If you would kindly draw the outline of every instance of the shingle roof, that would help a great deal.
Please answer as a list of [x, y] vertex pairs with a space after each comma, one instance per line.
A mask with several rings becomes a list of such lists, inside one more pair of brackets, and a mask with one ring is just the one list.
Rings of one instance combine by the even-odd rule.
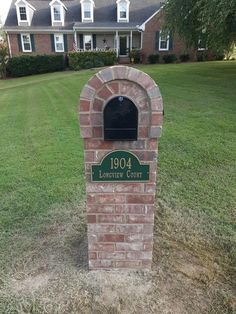
[[[133, 27], [137, 25], [140, 25], [144, 22], [160, 8], [164, 1], [152, 0], [130, 0], [130, 12], [129, 23], [117, 23], [117, 15], [116, 0], [94, 0], [95, 5], [94, 14], [94, 23], [90, 26], [98, 27], [96, 26], [103, 25], [102, 27], [110, 27], [114, 26]], [[34, 13], [33, 19], [31, 24], [31, 28], [40, 28], [51, 27], [51, 18], [50, 5], [49, 7], [50, 0], [28, 0], [28, 3], [34, 6], [36, 10]], [[81, 23], [81, 9], [80, 0], [62, 0], [67, 9], [64, 29], [73, 29], [74, 24], [82, 28], [88, 26], [88, 24]], [[17, 0], [13, 0], [5, 23], [5, 28], [16, 28], [18, 27], [15, 3]]]

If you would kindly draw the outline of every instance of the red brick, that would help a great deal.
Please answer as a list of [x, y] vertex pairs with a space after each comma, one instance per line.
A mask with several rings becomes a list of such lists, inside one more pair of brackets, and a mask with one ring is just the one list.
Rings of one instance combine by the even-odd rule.
[[80, 112], [85, 112], [89, 111], [90, 107], [90, 102], [86, 100], [80, 100]]
[[94, 269], [110, 269], [115, 267], [115, 261], [109, 260], [89, 260], [89, 267], [91, 270]]
[[117, 243], [116, 246], [116, 250], [119, 251], [142, 251], [143, 249], [143, 245], [140, 241], [139, 243]]
[[140, 183], [118, 183], [114, 185], [115, 192], [120, 193], [140, 193], [144, 192], [144, 184]]
[[89, 126], [90, 124], [90, 115], [88, 114], [80, 114], [80, 126]]
[[114, 142], [112, 141], [95, 140], [93, 139], [87, 139], [85, 142], [84, 147], [85, 145], [85, 150], [94, 149], [98, 150], [101, 149], [113, 149], [114, 147]]
[[148, 136], [149, 128], [146, 126], [140, 126], [138, 129], [138, 138], [147, 138]]
[[151, 269], [152, 264], [152, 260], [142, 260], [142, 267], [147, 269]]
[[112, 93], [117, 94], [119, 94], [119, 83], [117, 82], [109, 82], [108, 85], [107, 85], [112, 92]]
[[87, 215], [87, 222], [89, 223], [93, 223], [91, 224], [96, 223], [96, 215]]
[[152, 150], [157, 150], [157, 143], [158, 145], [157, 139], [149, 139], [147, 142], [147, 149]]
[[112, 94], [112, 93], [105, 85], [97, 94], [98, 97], [103, 99], [106, 100], [113, 95]]
[[127, 75], [127, 72], [129, 68], [124, 66], [116, 66], [112, 68], [113, 72], [113, 75], [114, 79], [126, 79]]
[[142, 261], [117, 261], [115, 262], [116, 268], [120, 268], [133, 269], [140, 268], [142, 265]]
[[100, 88], [103, 84], [101, 80], [95, 75], [96, 76], [92, 76], [94, 77], [90, 79], [87, 84], [91, 87], [96, 90]]
[[156, 193], [156, 184], [146, 184], [145, 187], [145, 192], [147, 193], [151, 193], [152, 194]]
[[143, 214], [145, 209], [145, 205], [141, 205], [135, 204], [137, 205], [126, 205], [126, 213], [135, 214]]
[[104, 103], [104, 101], [98, 98], [95, 98], [93, 102], [93, 110], [98, 112], [102, 112], [103, 107]]
[[125, 219], [124, 215], [115, 215], [107, 214], [105, 215], [98, 215], [98, 222], [101, 223], [124, 223], [124, 219]]
[[115, 205], [106, 205], [94, 204], [96, 205], [91, 205], [87, 206], [87, 212], [92, 213], [114, 213], [115, 211]]
[[154, 225], [152, 224], [145, 224], [143, 227], [143, 233], [146, 234], [150, 234], [148, 233], [152, 234], [153, 232]]
[[93, 244], [89, 244], [89, 249], [91, 250], [105, 252], [114, 252], [115, 248], [115, 244], [111, 243], [95, 243]]
[[129, 251], [131, 252], [127, 252], [127, 259], [133, 260], [140, 259], [147, 260], [152, 258], [152, 252], [148, 252], [134, 251]]
[[80, 136], [83, 138], [91, 138], [93, 136], [92, 132], [92, 128], [87, 126], [83, 127], [81, 125], [80, 130]]
[[89, 259], [92, 260], [96, 260], [97, 258], [97, 253], [95, 252], [89, 252]]
[[99, 242], [124, 242], [124, 234], [103, 234], [105, 235], [101, 235], [97, 238], [99, 238]]
[[154, 195], [150, 195], [143, 194], [139, 195], [127, 195], [127, 204], [153, 204], [155, 200], [155, 199]]
[[93, 162], [95, 158], [94, 153], [93, 151], [85, 151], [84, 154], [84, 158], [85, 162]]
[[94, 126], [102, 126], [103, 122], [102, 119], [103, 121], [102, 117], [102, 113], [91, 113], [90, 119], [91, 121], [91, 125]]
[[106, 259], [110, 260], [108, 259], [115, 260], [123, 260], [127, 257], [126, 256], [125, 252], [98, 252], [98, 258], [101, 259]]
[[92, 131], [93, 138], [103, 138], [103, 128], [101, 127], [94, 127], [93, 126]]
[[150, 113], [148, 112], [141, 112], [139, 116], [139, 124], [142, 125], [149, 126], [150, 124]]
[[114, 224], [91, 224], [89, 225], [88, 226], [88, 232], [92, 234], [93, 233], [115, 233], [116, 231], [116, 225]]
[[141, 98], [136, 100], [136, 103], [139, 109], [143, 111], [148, 111], [149, 109], [149, 102], [147, 98], [148, 97], [143, 97]]
[[120, 194], [108, 194], [102, 193], [104, 194], [88, 194], [87, 196], [87, 200], [88, 204], [112, 204], [124, 204], [125, 202], [125, 196]]
[[151, 124], [154, 126], [158, 126], [162, 125], [163, 121], [163, 114], [161, 113], [152, 113], [151, 118]]
[[151, 242], [147, 242], [149, 243], [144, 243], [144, 251], [148, 251], [152, 252], [153, 248], [153, 243]]
[[153, 215], [140, 215], [131, 214], [127, 215], [127, 223], [141, 224], [141, 223], [145, 224], [146, 223], [150, 223], [154, 222], [154, 218]]
[[143, 224], [135, 225], [126, 224], [122, 225], [117, 225], [116, 227], [116, 231], [119, 233], [126, 234], [139, 233], [143, 232]]
[[143, 240], [143, 234], [141, 233], [138, 233], [134, 234], [129, 234], [125, 236], [125, 242], [129, 243], [136, 242], [142, 242]]

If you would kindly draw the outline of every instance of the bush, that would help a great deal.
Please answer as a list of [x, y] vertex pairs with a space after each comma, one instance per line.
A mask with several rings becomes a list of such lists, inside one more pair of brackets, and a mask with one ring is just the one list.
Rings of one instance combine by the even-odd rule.
[[6, 79], [7, 68], [7, 64], [9, 60], [8, 51], [7, 43], [3, 41], [0, 41], [0, 78]]
[[186, 62], [190, 60], [190, 58], [189, 54], [181, 54], [179, 58], [181, 62]]
[[198, 51], [197, 54], [197, 61], [200, 62], [207, 61], [208, 59], [208, 53], [205, 51]]
[[13, 77], [18, 77], [36, 74], [48, 73], [49, 72], [61, 71], [65, 69], [65, 60], [63, 55], [39, 55], [35, 56], [24, 55], [17, 57], [15, 57], [11, 58], [8, 63], [7, 68], [8, 75], [9, 75]]
[[175, 54], [166, 54], [168, 55], [163, 55], [163, 57], [162, 58], [165, 63], [173, 63], [177, 61], [177, 56], [176, 58]]
[[148, 61], [150, 64], [154, 64], [159, 62], [159, 54], [152, 54], [148, 56]]
[[133, 63], [137, 64], [140, 63], [141, 63], [141, 50], [139, 49], [132, 49], [129, 54], [130, 59], [131, 63], [133, 58]]
[[116, 53], [112, 51], [86, 51], [82, 52], [71, 52], [68, 54], [69, 64], [70, 69], [75, 70], [86, 69], [96, 67], [108, 66], [113, 65], [116, 61], [117, 60]]

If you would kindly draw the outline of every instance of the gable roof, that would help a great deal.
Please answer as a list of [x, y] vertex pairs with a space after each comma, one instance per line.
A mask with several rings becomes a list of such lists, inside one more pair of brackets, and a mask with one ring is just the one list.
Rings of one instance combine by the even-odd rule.
[[[62, 29], [72, 30], [74, 26], [81, 28], [92, 27], [96, 28], [102, 25], [103, 28], [117, 27], [121, 28], [134, 27], [137, 25], [141, 25], [151, 16], [160, 9], [164, 1], [152, 0], [130, 0], [130, 12], [129, 23], [117, 23], [117, 7], [116, 0], [94, 0], [95, 5], [94, 12], [94, 23], [82, 23], [81, 18], [81, 7], [80, 0], [62, 0], [61, 2], [66, 6], [67, 10], [65, 20], [65, 26], [59, 28]], [[51, 28], [51, 13], [49, 4], [52, 0], [28, 0], [26, 1], [36, 9], [32, 20], [31, 27], [26, 27], [29, 28], [38, 29]], [[18, 25], [15, 4], [16, 0], [13, 0], [4, 26], [5, 29], [18, 28], [23, 28]]]

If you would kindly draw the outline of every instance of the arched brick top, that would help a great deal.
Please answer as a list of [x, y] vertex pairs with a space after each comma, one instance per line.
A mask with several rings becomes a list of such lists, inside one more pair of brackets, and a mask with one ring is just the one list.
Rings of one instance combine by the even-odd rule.
[[100, 71], [89, 80], [82, 90], [80, 97], [80, 109], [79, 107], [81, 138], [95, 138], [102, 139], [103, 127], [102, 115], [105, 104], [112, 98], [119, 95], [125, 96], [131, 99], [136, 104], [139, 111], [139, 138], [143, 138], [145, 133], [145, 138], [159, 138], [161, 134], [161, 129], [163, 114], [163, 107], [162, 98], [158, 87], [154, 81], [145, 73], [134, 68], [123, 66], [113, 66]]

